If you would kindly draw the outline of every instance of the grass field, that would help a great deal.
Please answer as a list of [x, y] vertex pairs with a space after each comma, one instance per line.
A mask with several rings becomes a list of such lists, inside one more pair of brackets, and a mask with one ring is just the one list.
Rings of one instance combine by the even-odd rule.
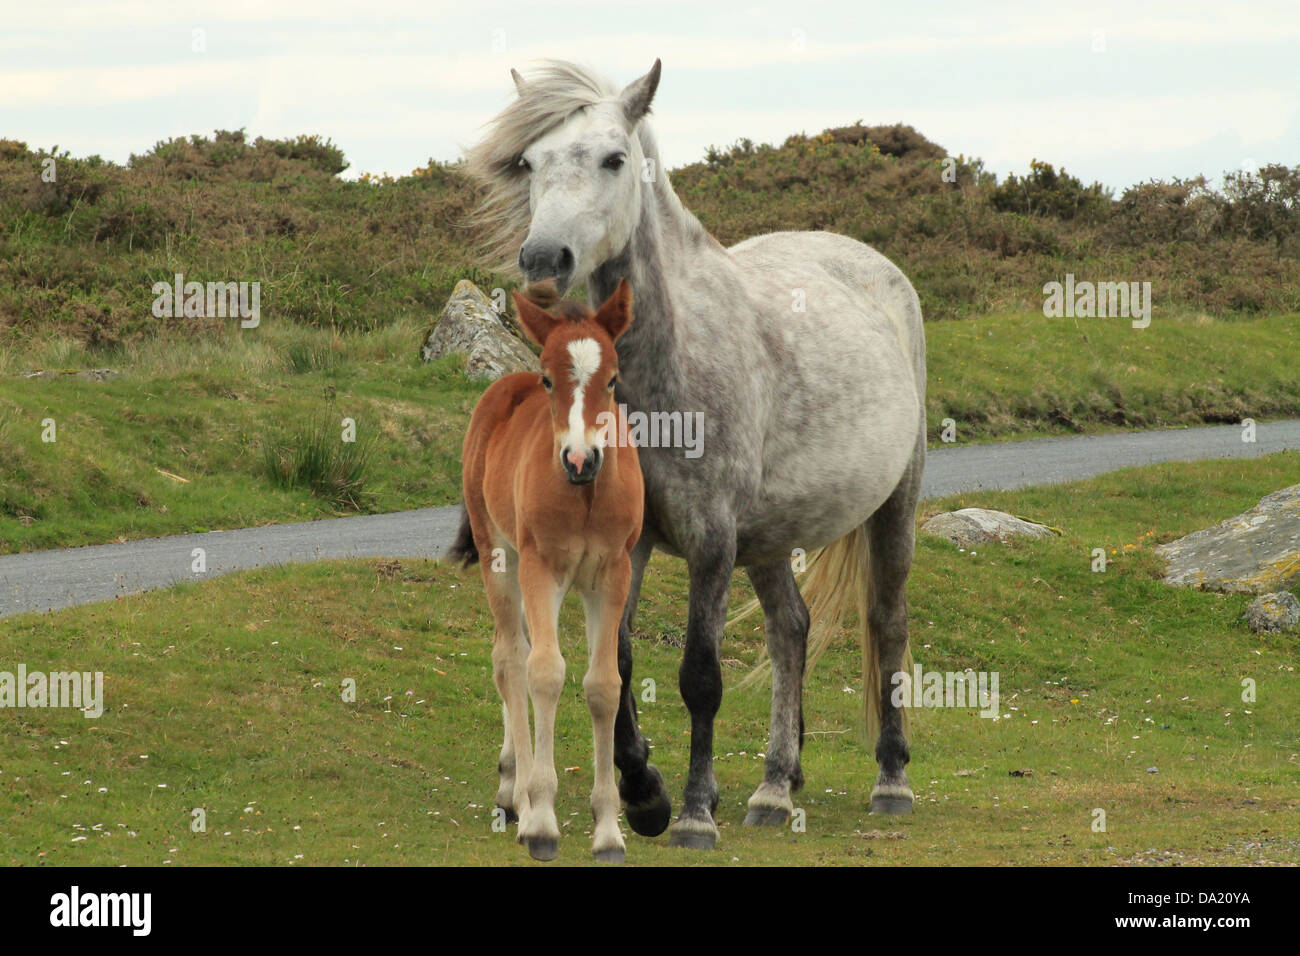
[[[767, 691], [733, 687], [755, 659], [760, 639], [749, 623], [723, 645], [727, 686], [716, 735], [721, 842], [714, 853], [689, 852], [628, 834], [630, 865], [859, 864], [1300, 864], [1300, 713], [1295, 636], [1256, 636], [1238, 621], [1248, 598], [1169, 589], [1161, 583], [1153, 546], [1237, 512], [1300, 476], [1300, 453], [1252, 460], [1161, 465], [1069, 485], [928, 502], [927, 511], [978, 503], [1034, 518], [1064, 530], [1059, 539], [965, 551], [923, 535], [909, 589], [913, 654], [926, 669], [998, 671], [1002, 717], [989, 721], [968, 710], [920, 709], [911, 714], [913, 816], [881, 819], [864, 812], [876, 766], [856, 733], [858, 654], [849, 639], [829, 652], [808, 679], [805, 788], [794, 801], [806, 813], [806, 832], [743, 829], [744, 803], [760, 779]], [[0, 764], [0, 863], [30, 865], [267, 864], [271, 865], [532, 864], [510, 834], [491, 830], [500, 711], [490, 674], [490, 622], [478, 576], [435, 563], [362, 561], [266, 569], [97, 605], [0, 621], [0, 670], [103, 670], [107, 705], [97, 721], [66, 710], [0, 710], [6, 745]], [[651, 565], [640, 614], [635, 677], [655, 680], [656, 701], [641, 704], [643, 725], [678, 805], [690, 736], [675, 678], [685, 621], [682, 563], [659, 555]], [[589, 859], [590, 727], [581, 697], [580, 609], [571, 599], [561, 621], [569, 674], [559, 716], [561, 864], [586, 864]], [[1111, 555], [1104, 574], [1090, 570], [1096, 546]], [[1257, 700], [1242, 702], [1243, 678], [1257, 682]], [[356, 703], [343, 703], [340, 687], [355, 679]], [[203, 833], [191, 830], [195, 808], [207, 815]], [[1093, 831], [1096, 809], [1105, 811], [1106, 832]], [[733, 602], [748, 596], [738, 577]]]
[[[366, 450], [359, 510], [380, 512], [454, 503], [459, 499], [460, 444], [481, 386], [465, 380], [454, 357], [426, 366], [416, 354], [425, 328], [402, 321], [367, 334], [341, 334], [271, 320], [255, 331], [178, 341], [153, 338], [109, 350], [85, 348], [58, 338], [0, 353], [0, 553], [318, 518], [358, 509], [307, 486], [283, 488], [267, 476], [266, 447], [303, 447], [306, 434], [323, 427], [340, 450], [343, 418], [355, 420], [357, 447]], [[1134, 427], [1157, 427], [1300, 416], [1300, 380], [1278, 356], [1300, 353], [1300, 316], [1282, 315], [1250, 320], [1154, 319], [1150, 328], [1135, 331], [1124, 319], [1052, 319], [1024, 313], [927, 324], [930, 439], [937, 443], [945, 418], [955, 421], [957, 443]], [[26, 370], [106, 367], [120, 370], [123, 377], [99, 383], [66, 376], [42, 379], [18, 378]], [[55, 421], [56, 442], [42, 441], [47, 419]]]

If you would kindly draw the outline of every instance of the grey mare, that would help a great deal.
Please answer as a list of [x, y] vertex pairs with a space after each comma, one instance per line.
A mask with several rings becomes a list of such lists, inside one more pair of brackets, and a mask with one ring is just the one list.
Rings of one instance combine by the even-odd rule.
[[[468, 155], [469, 168], [486, 189], [479, 220], [491, 227], [490, 256], [515, 263], [529, 284], [553, 278], [561, 291], [585, 280], [591, 301], [604, 301], [625, 276], [634, 290], [637, 322], [617, 343], [622, 377], [615, 395], [631, 412], [703, 413], [703, 454], [689, 456], [679, 447], [641, 448], [646, 494], [645, 532], [633, 556], [633, 586], [620, 632], [619, 664], [624, 688], [616, 728], [616, 759], [628, 824], [639, 833], [656, 836], [668, 826], [672, 808], [637, 724], [630, 637], [642, 576], [653, 547], [685, 559], [689, 570], [688, 626], [679, 678], [691, 725], [690, 762], [682, 809], [670, 836], [674, 845], [712, 849], [717, 839], [712, 727], [723, 696], [719, 654], [733, 569], [745, 568], [762, 608], [773, 677], [770, 734], [763, 781], [749, 801], [746, 824], [782, 824], [792, 812], [791, 792], [801, 786], [802, 688], [811, 621], [837, 620], [847, 606], [861, 607], [865, 695], [878, 703], [877, 780], [870, 797], [873, 812], [908, 813], [914, 800], [903, 768], [910, 758], [902, 718], [881, 675], [902, 671], [907, 654], [906, 582], [913, 557], [914, 517], [925, 457], [925, 351], [920, 302], [904, 274], [875, 250], [846, 237], [823, 232], [775, 233], [723, 248], [679, 201], [663, 170], [647, 114], [661, 77], [660, 63], [621, 91], [582, 66], [547, 60], [527, 79], [512, 71], [518, 93]], [[796, 549], [817, 553], [818, 567], [800, 594], [790, 560]]]

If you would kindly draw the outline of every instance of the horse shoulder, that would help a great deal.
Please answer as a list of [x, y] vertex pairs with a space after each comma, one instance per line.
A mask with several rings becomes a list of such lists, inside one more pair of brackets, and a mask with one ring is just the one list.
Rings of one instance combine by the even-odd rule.
[[537, 373], [520, 372], [505, 376], [490, 385], [476, 404], [463, 448], [464, 495], [472, 517], [477, 509], [470, 504], [482, 502], [483, 516], [489, 517], [514, 540], [513, 501], [514, 475], [521, 459], [520, 451], [531, 431], [536, 431], [538, 420], [546, 414], [546, 398]]

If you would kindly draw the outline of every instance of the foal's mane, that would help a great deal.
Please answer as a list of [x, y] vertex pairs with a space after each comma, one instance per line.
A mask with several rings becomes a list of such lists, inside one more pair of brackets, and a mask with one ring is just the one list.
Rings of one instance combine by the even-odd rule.
[[517, 269], [515, 256], [530, 223], [528, 175], [517, 165], [524, 148], [567, 120], [574, 112], [618, 96], [621, 90], [587, 67], [561, 60], [544, 60], [527, 78], [522, 91], [489, 124], [484, 140], [466, 152], [467, 170], [486, 190], [475, 212], [474, 223], [486, 230], [483, 258], [504, 271]]

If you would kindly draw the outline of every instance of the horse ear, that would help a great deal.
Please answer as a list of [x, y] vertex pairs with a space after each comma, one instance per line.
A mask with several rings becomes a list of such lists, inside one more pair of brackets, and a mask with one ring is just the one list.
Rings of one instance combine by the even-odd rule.
[[559, 323], [557, 319], [536, 305], [516, 291], [511, 293], [515, 304], [520, 325], [531, 340], [540, 346], [544, 346], [547, 338]]
[[657, 59], [647, 74], [629, 84], [622, 92], [619, 99], [629, 126], [633, 126], [648, 112], [659, 83], [661, 72], [661, 60]]
[[511, 76], [518, 94], [521, 95], [525, 92], [525, 82], [523, 78], [517, 70], [511, 67]]
[[632, 302], [632, 290], [624, 277], [613, 293], [601, 306], [595, 316], [596, 322], [606, 330], [612, 340], [617, 340], [628, 328], [633, 321]]

